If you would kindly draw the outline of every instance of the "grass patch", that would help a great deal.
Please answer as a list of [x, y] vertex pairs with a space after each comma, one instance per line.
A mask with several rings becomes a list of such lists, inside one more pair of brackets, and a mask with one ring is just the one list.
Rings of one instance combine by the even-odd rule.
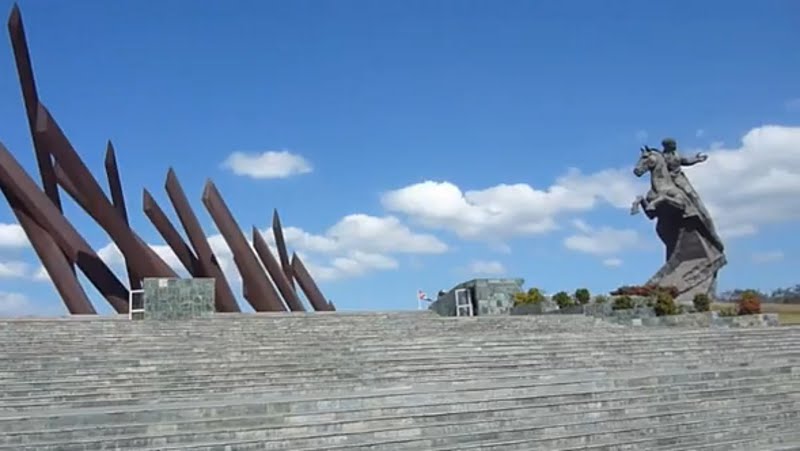
[[800, 325], [800, 313], [793, 312], [789, 313], [783, 312], [785, 313], [779, 313], [779, 320], [782, 325]]
[[[800, 325], [800, 304], [787, 304], [761, 303], [761, 313], [777, 313], [779, 316], [779, 320], [782, 325]], [[726, 307], [734, 306], [737, 304], [731, 303], [714, 303], [711, 309], [717, 311]]]

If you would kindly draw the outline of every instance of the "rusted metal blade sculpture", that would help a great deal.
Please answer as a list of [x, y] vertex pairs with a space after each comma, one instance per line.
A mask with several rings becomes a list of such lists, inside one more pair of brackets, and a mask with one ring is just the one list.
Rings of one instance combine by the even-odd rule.
[[151, 222], [185, 268], [194, 277], [204, 277], [200, 268], [199, 262], [190, 247], [183, 239], [180, 234], [171, 223], [164, 212], [146, 189], [143, 189], [143, 210]]
[[224, 312], [236, 312], [240, 311], [238, 304], [227, 280], [212, 250], [205, 234], [196, 216], [191, 208], [188, 200], [173, 169], [169, 168], [165, 184], [165, 189], [182, 226], [198, 260], [198, 264], [201, 271], [202, 277], [211, 277], [215, 279], [215, 299], [218, 304], [224, 306]]
[[[129, 291], [66, 218], [62, 212], [59, 186], [107, 232], [124, 257], [131, 289], [139, 289], [142, 277], [177, 277], [176, 273], [130, 226], [114, 147], [109, 140], [106, 151], [105, 164], [110, 200], [39, 97], [20, 10], [15, 4], [9, 17], [8, 26], [27, 119], [42, 184], [41, 189], [7, 149], [0, 142], [0, 189], [71, 314], [92, 314], [96, 312], [78, 280], [73, 265], [77, 266], [118, 313], [127, 313]], [[280, 261], [276, 260], [260, 232], [253, 228], [253, 248], [244, 236], [215, 186], [209, 181], [205, 188], [202, 200], [232, 251], [234, 262], [242, 276], [244, 296], [257, 311], [305, 311], [292, 281], [296, 278], [313, 308], [319, 311], [334, 310], [333, 305], [326, 300], [298, 256], [290, 262], [278, 213], [274, 211], [272, 228]], [[143, 210], [192, 277], [212, 277], [216, 280], [215, 297], [218, 311], [239, 312], [239, 305], [174, 172], [169, 169], [165, 188], [191, 245], [187, 244], [147, 190], [143, 194]]]
[[324, 296], [306, 268], [299, 256], [293, 253], [291, 261], [293, 272], [298, 282], [306, 297], [316, 311], [332, 311], [333, 307]]
[[227, 206], [224, 202], [214, 184], [209, 180], [206, 184], [203, 192], [202, 201], [229, 247], [233, 255], [234, 261], [248, 290], [247, 300], [256, 311], [286, 311], [285, 307], [279, 298], [277, 293], [261, 267], [248, 242], [245, 238]]
[[41, 176], [44, 191], [60, 212], [61, 204], [58, 192], [55, 176], [53, 172], [51, 155], [38, 140], [35, 131], [39, 99], [30, 56], [21, 15], [18, 5], [14, 4], [8, 22], [8, 28], [13, 50], [30, 132], [32, 136], [37, 163]]
[[[106, 172], [113, 205], [126, 225], [130, 227], [119, 173], [113, 145], [109, 139], [107, 146], [104, 164]], [[134, 268], [126, 258], [125, 263], [131, 289], [140, 289], [141, 285], [142, 277], [137, 274]]]
[[[85, 240], [74, 228], [46, 195], [29, 176], [4, 146], [0, 145], [0, 185], [22, 203], [25, 209], [32, 217], [55, 241], [71, 262], [77, 265], [118, 313], [125, 313], [128, 309], [128, 291], [108, 268]], [[58, 277], [59, 273], [49, 273], [51, 278]]]
[[256, 252], [272, 280], [282, 296], [284, 301], [291, 311], [305, 311], [305, 309], [278, 262], [275, 258], [266, 242], [258, 229], [253, 227], [252, 232], [253, 246]]
[[291, 266], [285, 241], [282, 227], [279, 215], [277, 209], [274, 209], [273, 214], [272, 229], [278, 254], [283, 271], [293, 291], [294, 289], [294, 281], [293, 283], [294, 276], [292, 266]]
[[142, 245], [142, 241], [128, 226], [108, 199], [97, 182], [70, 143], [45, 106], [40, 103], [37, 118], [36, 134], [40, 134], [42, 141], [71, 181], [87, 202], [83, 207], [90, 216], [106, 231], [137, 274], [143, 277], [162, 277], [173, 278], [178, 276], [149, 246]]
[[[143, 208], [145, 213], [158, 231], [192, 277], [208, 277], [203, 270], [199, 260], [195, 255], [191, 248], [183, 239], [178, 231], [170, 221], [158, 204], [152, 197], [149, 192], [145, 189], [143, 193]], [[231, 292], [231, 297], [226, 299], [224, 296], [215, 296], [216, 310], [220, 312], [239, 312], [240, 310]]]
[[[50, 155], [37, 140], [35, 131], [36, 117], [39, 99], [21, 13], [17, 4], [14, 4], [8, 21], [8, 29], [13, 51], [30, 133], [32, 140], [36, 159], [44, 191], [60, 212], [62, 207], [52, 166], [52, 159]], [[70, 271], [74, 273], [75, 269], [72, 263], [68, 263]], [[71, 285], [78, 284], [76, 277], [75, 280], [68, 283]], [[45, 270], [49, 272], [45, 264]]]
[[75, 275], [73, 266], [47, 231], [38, 224], [24, 207], [21, 201], [14, 196], [3, 186], [2, 191], [23, 230], [46, 271], [52, 280], [56, 290], [63, 300], [67, 311], [71, 314], [92, 314], [97, 313]]

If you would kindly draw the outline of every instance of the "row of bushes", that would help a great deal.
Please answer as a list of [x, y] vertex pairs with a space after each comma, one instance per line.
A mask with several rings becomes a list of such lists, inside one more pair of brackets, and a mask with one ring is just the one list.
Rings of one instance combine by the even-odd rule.
[[[671, 290], [665, 289], [666, 290], [654, 289], [649, 292], [645, 306], [653, 308], [657, 316], [662, 316], [675, 315], [683, 313], [683, 307], [675, 302]], [[627, 294], [616, 295], [611, 309], [620, 310], [632, 309], [636, 307], [636, 303], [631, 295]], [[710, 307], [710, 301], [707, 306]], [[701, 311], [695, 306], [698, 311]]]
[[[575, 291], [573, 296], [564, 291], [560, 291], [552, 296], [552, 300], [561, 308], [578, 304], [585, 305], [589, 303], [591, 299], [591, 295], [588, 289], [584, 288], [580, 288]], [[537, 288], [532, 288], [525, 292], [520, 292], [515, 295], [515, 305], [535, 304], [544, 301], [547, 297]]]
[[[650, 288], [650, 293], [646, 306], [654, 308], [657, 316], [673, 315], [683, 313], [683, 307], [676, 303], [670, 289], [661, 289], [657, 288]], [[760, 314], [761, 310], [761, 302], [758, 294], [753, 291], [746, 291], [736, 302], [736, 306], [720, 310], [720, 315], [725, 316], [730, 316]], [[712, 300], [707, 294], [699, 293], [693, 299], [694, 310], [698, 312], [707, 312], [711, 310]], [[615, 310], [635, 308], [635, 303], [631, 295], [623, 294], [615, 297], [613, 307]]]
[[[615, 297], [612, 307], [615, 310], [631, 309], [637, 306], [632, 296], [647, 297], [646, 306], [653, 308], [658, 316], [673, 315], [683, 313], [683, 308], [673, 300], [677, 297], [678, 290], [674, 287], [642, 286], [622, 286], [610, 294]], [[758, 314], [761, 310], [761, 300], [755, 291], [749, 290], [742, 293], [736, 304], [736, 308], [724, 309], [720, 311], [720, 315], [727, 316]], [[579, 288], [571, 295], [563, 290], [552, 295], [552, 299], [561, 309], [575, 305], [586, 305], [592, 300], [590, 291], [585, 288]], [[544, 301], [547, 297], [537, 288], [532, 288], [525, 292], [515, 294], [515, 305], [535, 304]], [[711, 298], [704, 294], [697, 294], [693, 300], [694, 311], [703, 312], [710, 311], [712, 302]], [[594, 298], [594, 303], [601, 304], [607, 302], [608, 298], [601, 295]]]

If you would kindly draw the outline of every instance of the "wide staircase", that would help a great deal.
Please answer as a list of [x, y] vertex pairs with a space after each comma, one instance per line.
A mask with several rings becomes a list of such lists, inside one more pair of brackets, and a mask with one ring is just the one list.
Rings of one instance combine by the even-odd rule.
[[178, 322], [129, 321], [120, 319], [0, 320], [0, 449], [5, 450], [417, 450], [779, 450], [800, 449], [800, 328], [720, 329], [625, 328], [586, 317], [565, 315], [517, 317], [442, 318], [426, 313], [340, 314], [219, 315], [213, 319]]

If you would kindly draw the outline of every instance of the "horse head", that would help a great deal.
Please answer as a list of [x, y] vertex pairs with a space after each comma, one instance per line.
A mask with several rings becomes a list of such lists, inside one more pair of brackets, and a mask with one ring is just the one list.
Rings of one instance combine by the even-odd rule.
[[633, 173], [638, 177], [640, 177], [646, 173], [652, 171], [657, 165], [660, 155], [657, 150], [645, 146], [640, 149], [641, 154], [634, 168]]

